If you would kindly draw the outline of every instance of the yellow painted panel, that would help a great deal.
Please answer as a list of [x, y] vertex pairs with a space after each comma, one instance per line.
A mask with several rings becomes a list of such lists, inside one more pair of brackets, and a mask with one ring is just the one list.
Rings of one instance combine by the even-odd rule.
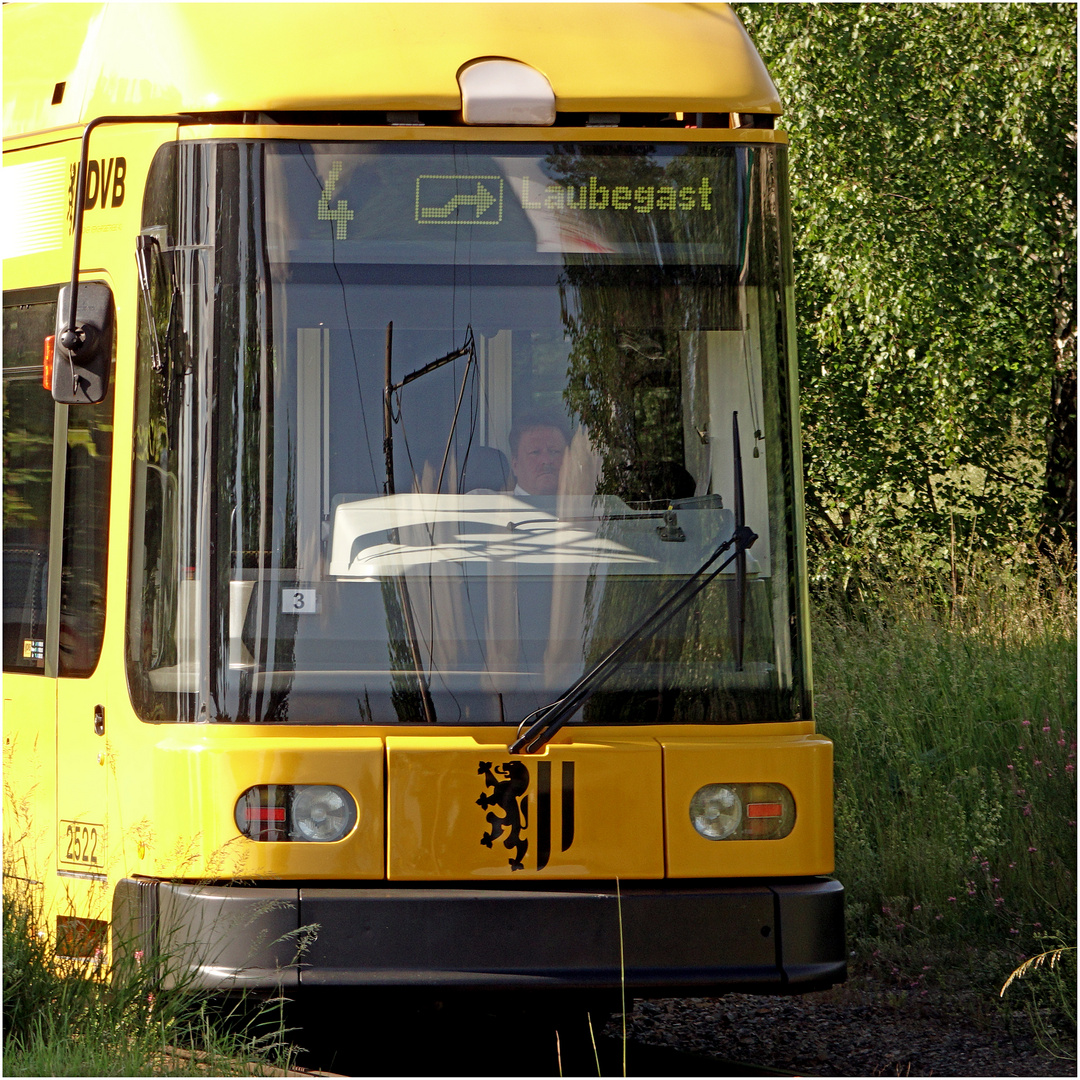
[[[778, 93], [748, 37], [727, 4], [369, 3], [359, 4], [118, 3], [103, 5], [4, 5], [4, 136], [58, 128], [99, 115], [277, 110], [459, 110], [457, 72], [477, 57], [506, 57], [530, 65], [549, 79], [560, 111], [780, 112]], [[67, 83], [61, 102], [52, 104], [57, 83]]]
[[[833, 872], [833, 820], [832, 743], [821, 736], [778, 736], [719, 738], [709, 740], [662, 737], [665, 781], [665, 821], [669, 877], [739, 877], [815, 875]], [[690, 824], [689, 805], [693, 794], [705, 784], [722, 783], [778, 783], [790, 788], [796, 804], [796, 825], [787, 837], [777, 840], [711, 840], [701, 837]]]
[[[313, 736], [311, 732], [286, 733], [269, 727], [236, 733], [223, 726], [195, 728], [177, 725], [153, 748], [153, 831], [143, 839], [145, 867], [139, 872], [164, 877], [240, 876], [245, 878], [382, 879], [384, 866], [383, 741], [375, 737]], [[251, 785], [329, 783], [346, 789], [357, 802], [358, 823], [350, 835], [336, 843], [257, 842], [240, 835], [233, 815], [238, 797]], [[135, 762], [119, 763], [119, 767], [135, 767]]]
[[90, 678], [62, 678], [57, 681], [56, 765], [57, 779], [56, 817], [56, 859], [61, 872], [105, 876], [112, 864], [108, 845], [107, 792], [109, 777], [106, 739], [95, 732], [95, 706], [102, 706], [107, 724], [109, 713], [103, 665], [99, 663], [97, 670]]
[[564, 739], [535, 755], [510, 756], [504, 742], [489, 743], [472, 736], [391, 736], [387, 737], [388, 815], [388, 877], [398, 880], [621, 878], [658, 878], [663, 876], [662, 796], [659, 746], [641, 737], [602, 741], [594, 735], [590, 741], [575, 742]]
[[[133, 237], [139, 232], [146, 177], [155, 151], [176, 134], [176, 126], [139, 124], [97, 128], [91, 136], [80, 267], [83, 279], [108, 278], [113, 285], [117, 310], [117, 369], [123, 373], [132, 369], [125, 361], [125, 335], [135, 342], [135, 294], [132, 290], [129, 319], [123, 320], [121, 311], [130, 301], [125, 285], [136, 283]], [[70, 137], [40, 145], [17, 147], [14, 142], [6, 142], [3, 158], [3, 187], [4, 193], [2, 245], [5, 289], [65, 284], [70, 280], [73, 246], [75, 176], [80, 152], [79, 132]]]
[[47, 881], [53, 878], [55, 865], [55, 736], [56, 680], [42, 676], [7, 673], [3, 677], [3, 776], [4, 796], [3, 819], [5, 874], [13, 874], [30, 881]]
[[80, 54], [93, 48], [102, 5], [86, 3], [24, 3], [3, 5], [3, 129], [5, 138], [14, 132], [50, 129], [78, 122], [83, 101], [75, 87], [56, 105], [52, 104], [56, 82], [71, 81], [79, 66]]

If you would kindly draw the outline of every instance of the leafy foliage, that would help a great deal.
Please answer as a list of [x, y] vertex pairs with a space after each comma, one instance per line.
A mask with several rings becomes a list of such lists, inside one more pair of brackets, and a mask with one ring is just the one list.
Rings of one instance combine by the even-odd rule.
[[1071, 5], [860, 4], [856, 5], [735, 5], [780, 91], [790, 137], [810, 554], [817, 581], [846, 580], [869, 566], [956, 567], [957, 551], [1008, 551], [1019, 541], [1065, 535], [1075, 544], [1075, 282], [1076, 8]]

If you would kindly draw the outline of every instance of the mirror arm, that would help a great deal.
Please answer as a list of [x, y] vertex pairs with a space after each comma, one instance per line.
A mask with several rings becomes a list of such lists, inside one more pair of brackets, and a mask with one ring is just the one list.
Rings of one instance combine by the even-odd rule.
[[197, 118], [188, 114], [170, 114], [164, 115], [130, 116], [102, 116], [89, 121], [82, 136], [75, 197], [73, 227], [73, 255], [66, 325], [59, 336], [59, 343], [74, 357], [86, 342], [85, 328], [78, 326], [78, 287], [83, 229], [83, 223], [90, 137], [93, 130], [101, 124], [166, 123], [175, 123], [179, 124], [195, 122]]

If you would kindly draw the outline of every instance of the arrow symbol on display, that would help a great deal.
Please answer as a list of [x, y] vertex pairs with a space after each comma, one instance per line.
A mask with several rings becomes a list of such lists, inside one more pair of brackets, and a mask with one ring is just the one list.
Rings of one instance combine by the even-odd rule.
[[425, 218], [448, 218], [461, 206], [475, 206], [477, 219], [495, 204], [496, 200], [484, 186], [478, 182], [475, 195], [456, 195], [444, 207], [427, 207], [421, 209], [421, 216]]

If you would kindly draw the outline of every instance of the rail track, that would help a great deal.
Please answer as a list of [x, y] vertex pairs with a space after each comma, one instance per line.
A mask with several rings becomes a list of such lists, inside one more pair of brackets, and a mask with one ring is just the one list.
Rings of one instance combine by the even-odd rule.
[[[217, 1062], [205, 1053], [167, 1045], [162, 1054], [163, 1064], [170, 1073], [179, 1067], [192, 1066], [196, 1072], [210, 1075], [216, 1071]], [[288, 1069], [281, 1069], [258, 1063], [241, 1061], [235, 1071], [258, 1077], [290, 1077], [294, 1078], [315, 1077], [332, 1077], [346, 1075], [322, 1071], [315, 1068], [295, 1067]]]

